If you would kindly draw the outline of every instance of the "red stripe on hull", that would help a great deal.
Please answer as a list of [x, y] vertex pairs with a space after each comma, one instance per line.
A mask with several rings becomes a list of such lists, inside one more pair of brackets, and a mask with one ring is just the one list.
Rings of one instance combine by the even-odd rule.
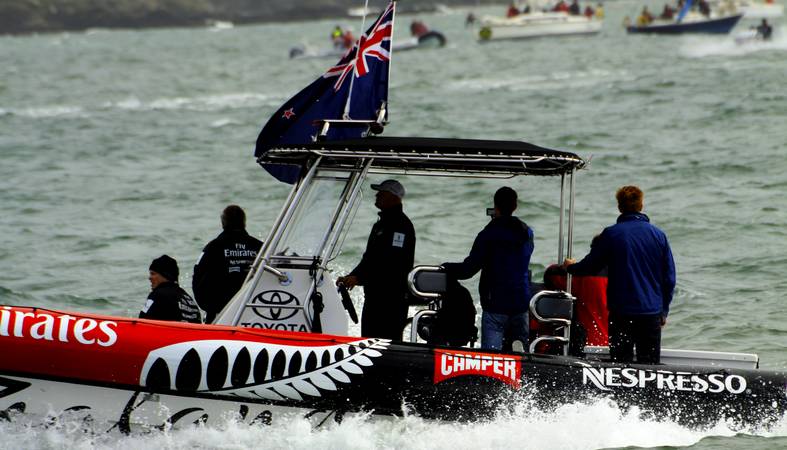
[[334, 336], [317, 334], [180, 323], [56, 311], [36, 308], [2, 306], [0, 311], [0, 370], [102, 382], [139, 385], [143, 365], [151, 351], [177, 343], [204, 340], [224, 340], [275, 344], [305, 347], [314, 347], [358, 341], [358, 337]]

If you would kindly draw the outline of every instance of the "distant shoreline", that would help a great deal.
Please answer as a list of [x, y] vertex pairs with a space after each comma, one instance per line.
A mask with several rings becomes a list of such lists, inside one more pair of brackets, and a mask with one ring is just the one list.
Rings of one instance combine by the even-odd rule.
[[[198, 27], [209, 26], [214, 23], [227, 22], [242, 24], [300, 21], [347, 17], [347, 0], [291, 0], [287, 2], [264, 1], [265, 5], [239, 0], [115, 0], [101, 8], [89, 0], [42, 0], [31, 2], [12, 1], [7, 3], [0, 3], [0, 35], [19, 35], [64, 32], [78, 32], [96, 28], [109, 29], [128, 29], [178, 27]], [[398, 4], [400, 13], [423, 13], [435, 11], [440, 4], [449, 7], [487, 5], [499, 2], [486, 0], [449, 0], [437, 1], [428, 0], [424, 1], [403, 1]], [[370, 7], [385, 3], [378, 0], [371, 0]]]

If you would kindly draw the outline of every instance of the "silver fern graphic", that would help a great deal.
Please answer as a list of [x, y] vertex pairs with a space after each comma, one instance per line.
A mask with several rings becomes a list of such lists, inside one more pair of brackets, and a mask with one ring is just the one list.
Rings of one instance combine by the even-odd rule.
[[347, 343], [316, 347], [296, 346], [229, 340], [210, 340], [183, 342], [154, 350], [148, 356], [141, 371], [140, 384], [146, 387], [162, 387], [174, 390], [237, 396], [243, 398], [261, 398], [271, 400], [302, 400], [306, 397], [320, 397], [324, 391], [336, 391], [341, 385], [352, 383], [351, 376], [363, 374], [391, 343], [387, 339], [363, 339]]

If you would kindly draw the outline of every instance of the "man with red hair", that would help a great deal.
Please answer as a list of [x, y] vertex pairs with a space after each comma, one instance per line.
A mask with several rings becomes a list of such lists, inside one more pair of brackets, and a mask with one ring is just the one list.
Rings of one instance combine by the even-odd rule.
[[644, 194], [637, 186], [623, 186], [615, 193], [620, 214], [615, 225], [605, 228], [594, 243], [589, 254], [577, 264], [569, 258], [563, 263], [568, 272], [577, 275], [588, 275], [596, 273], [604, 267], [608, 267], [607, 306], [609, 313], [609, 348], [613, 361], [632, 362], [635, 348], [638, 363], [656, 364], [660, 362], [661, 328], [665, 325], [676, 281], [675, 268], [672, 253], [665, 233], [650, 223], [649, 217], [642, 212]]

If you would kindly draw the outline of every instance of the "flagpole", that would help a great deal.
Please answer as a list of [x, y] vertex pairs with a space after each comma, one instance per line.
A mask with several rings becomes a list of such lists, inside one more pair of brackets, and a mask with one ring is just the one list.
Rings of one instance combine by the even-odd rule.
[[[391, 25], [391, 32], [390, 45], [388, 65], [388, 82], [390, 85], [391, 75], [391, 69], [393, 61], [393, 39], [395, 30], [396, 10], [396, 0], [391, 0], [393, 11]], [[385, 116], [381, 119], [385, 122], [387, 122], [389, 106], [389, 100], [387, 97], [385, 100]]]
[[[364, 36], [365, 30], [365, 20], [369, 9], [368, 8], [369, 0], [365, 0], [364, 10], [362, 17], [362, 24], [359, 35], [355, 57], [357, 59], [359, 55], [360, 49], [360, 39]], [[349, 114], [350, 104], [351, 100], [354, 81], [355, 77], [355, 73], [352, 73], [350, 80], [350, 84], [348, 94], [343, 113], [343, 119], [346, 120], [350, 119]], [[354, 72], [358, 69], [354, 67], [353, 71]]]

